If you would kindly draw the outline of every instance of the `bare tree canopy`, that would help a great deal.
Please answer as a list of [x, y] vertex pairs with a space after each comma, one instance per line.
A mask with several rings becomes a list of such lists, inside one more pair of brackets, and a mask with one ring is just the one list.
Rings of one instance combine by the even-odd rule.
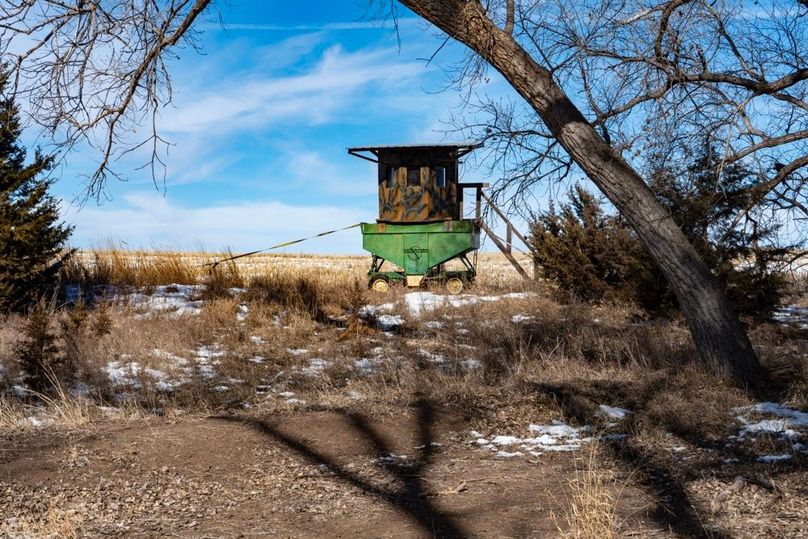
[[[676, 160], [686, 151], [708, 139], [722, 149], [726, 163], [740, 162], [755, 172], [757, 180], [751, 187], [754, 206], [748, 210], [760, 212], [785, 211], [794, 219], [808, 218], [808, 7], [803, 1], [757, 2], [738, 0], [672, 0], [668, 1], [616, 0], [575, 1], [565, 0], [515, 1], [493, 0], [480, 4], [493, 21], [499, 21], [505, 31], [565, 89], [578, 108], [606, 141], [641, 170], [649, 158]], [[528, 194], [536, 184], [568, 176], [575, 168], [572, 158], [545, 127], [537, 124], [534, 111], [526, 102], [487, 98], [472, 91], [485, 72], [475, 52], [458, 71], [455, 82], [475, 96], [469, 102], [475, 121], [469, 125], [462, 117], [455, 122], [470, 129], [472, 135], [492, 141], [493, 153], [504, 180], [499, 186], [508, 193]], [[671, 153], [659, 155], [663, 148]]]
[[152, 167], [152, 178], [157, 178], [164, 141], [157, 130], [157, 114], [160, 108], [171, 101], [171, 80], [166, 64], [174, 48], [181, 44], [193, 45], [192, 26], [212, 0], [78, 0], [74, 2], [55, 0], [5, 0], [0, 7], [0, 52], [10, 72], [10, 92], [22, 105], [30, 121], [44, 129], [58, 147], [68, 151], [81, 143], [99, 150], [98, 166], [87, 175], [87, 196], [102, 196], [109, 177], [119, 177], [112, 167], [115, 160], [128, 153], [145, 148], [151, 151], [146, 165]]

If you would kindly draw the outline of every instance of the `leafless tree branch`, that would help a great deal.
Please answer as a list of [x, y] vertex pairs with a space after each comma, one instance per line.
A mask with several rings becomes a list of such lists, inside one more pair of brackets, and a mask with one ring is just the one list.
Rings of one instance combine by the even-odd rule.
[[168, 143], [158, 132], [158, 111], [172, 99], [171, 81], [166, 63], [180, 45], [195, 47], [193, 24], [210, 5], [212, 0], [80, 0], [74, 4], [55, 0], [10, 0], [0, 6], [0, 48], [13, 82], [12, 93], [22, 103], [31, 123], [39, 126], [47, 132], [56, 146], [66, 154], [83, 144], [98, 150], [98, 161], [94, 171], [87, 174], [87, 197], [103, 197], [108, 179], [122, 177], [111, 167], [115, 160], [144, 148], [150, 148], [149, 156], [143, 157], [156, 183], [164, 166], [160, 155]]

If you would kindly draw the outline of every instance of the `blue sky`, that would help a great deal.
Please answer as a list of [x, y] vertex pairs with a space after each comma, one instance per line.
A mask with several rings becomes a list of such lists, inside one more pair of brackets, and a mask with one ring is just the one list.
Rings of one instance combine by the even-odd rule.
[[[155, 246], [184, 250], [255, 249], [324, 230], [377, 218], [376, 185], [373, 165], [348, 155], [345, 148], [357, 145], [445, 141], [444, 123], [461, 98], [455, 90], [446, 90], [445, 68], [463, 52], [455, 43], [442, 50], [439, 61], [428, 65], [425, 61], [442, 43], [434, 30], [408, 12], [401, 13], [400, 44], [391, 24], [378, 23], [364, 0], [306, 2], [306, 9], [290, 8], [288, 2], [244, 0], [238, 4], [220, 7], [225, 29], [214, 12], [200, 25], [203, 54], [186, 48], [172, 64], [174, 105], [161, 113], [161, 133], [173, 143], [167, 156], [166, 192], [154, 188], [149, 171], [136, 169], [144, 160], [120, 161], [116, 166], [130, 181], [109, 183], [111, 199], [99, 205], [90, 200], [83, 208], [68, 203], [64, 218], [76, 226], [72, 242], [77, 247], [102, 246], [113, 241], [133, 248]], [[53, 191], [67, 202], [82, 194], [81, 173], [91, 169], [96, 156], [89, 151], [70, 154]], [[354, 230], [290, 248], [286, 252], [362, 253], [361, 235]], [[465, 179], [481, 180], [478, 170], [467, 168]], [[504, 91], [499, 82], [491, 82], [491, 91]]]

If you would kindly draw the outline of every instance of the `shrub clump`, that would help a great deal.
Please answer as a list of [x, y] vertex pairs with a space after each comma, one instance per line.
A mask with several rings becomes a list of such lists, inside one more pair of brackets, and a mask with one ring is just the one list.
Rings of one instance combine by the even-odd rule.
[[248, 286], [245, 296], [245, 300], [268, 304], [274, 304], [285, 308], [307, 313], [315, 320], [322, 322], [328, 319], [324, 309], [326, 305], [322, 287], [319, 282], [306, 276], [264, 276], [253, 279]]
[[50, 394], [56, 386], [67, 374], [65, 367], [65, 356], [61, 353], [57, 344], [57, 336], [53, 330], [51, 324], [54, 314], [50, 306], [44, 301], [40, 300], [30, 312], [23, 330], [23, 338], [17, 346], [17, 356], [19, 365], [25, 376], [25, 381], [30, 389], [39, 394]]
[[[660, 165], [651, 169], [649, 185], [706, 263], [723, 284], [737, 313], [761, 319], [767, 318], [778, 304], [786, 283], [777, 263], [796, 246], [776, 247], [778, 224], [766, 225], [759, 221], [742, 219], [752, 204], [750, 187], [753, 181], [751, 173], [739, 165], [722, 165], [720, 155], [706, 143], [691, 164], [680, 169]], [[589, 301], [634, 302], [653, 315], [673, 316], [678, 310], [674, 295], [651, 256], [622, 217], [608, 213], [597, 198], [578, 185], [570, 193], [569, 202], [536, 216], [531, 225], [531, 241], [541, 276], [557, 284], [559, 288], [577, 298]]]

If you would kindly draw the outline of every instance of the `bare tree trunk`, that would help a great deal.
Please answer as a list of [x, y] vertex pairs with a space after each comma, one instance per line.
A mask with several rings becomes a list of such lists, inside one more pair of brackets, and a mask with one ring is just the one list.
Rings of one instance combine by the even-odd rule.
[[699, 355], [720, 376], [731, 376], [738, 382], [758, 387], [765, 381], [765, 374], [747, 336], [720, 283], [712, 274], [666, 210], [661, 205], [639, 175], [595, 130], [552, 78], [510, 35], [493, 24], [477, 0], [399, 0], [406, 6], [479, 54], [500, 72], [537, 113], [567, 152], [631, 224], [660, 267], [675, 293], [687, 321]]

